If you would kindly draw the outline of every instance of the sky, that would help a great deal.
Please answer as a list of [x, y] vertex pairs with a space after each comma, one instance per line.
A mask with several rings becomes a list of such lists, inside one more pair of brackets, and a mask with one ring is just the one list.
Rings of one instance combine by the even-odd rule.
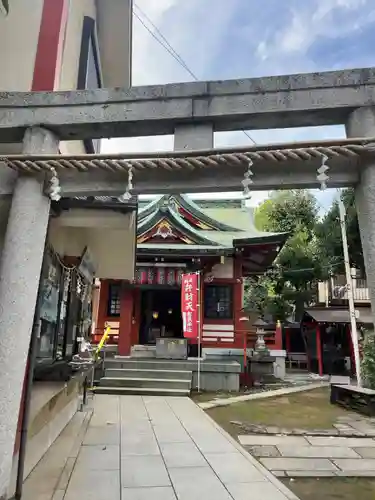
[[[255, 77], [375, 66], [375, 0], [135, 0], [134, 10], [154, 34], [159, 37], [144, 15], [148, 17], [183, 59], [191, 71], [201, 80], [217, 80]], [[133, 56], [132, 83], [136, 86], [192, 81], [193, 77], [157, 42], [136, 17], [133, 17]], [[345, 137], [344, 126], [248, 131], [257, 144], [340, 138]], [[103, 142], [103, 153], [120, 152], [164, 151], [173, 149], [173, 136], [158, 136], [127, 139], [113, 139]], [[240, 132], [215, 133], [215, 147], [251, 145], [250, 139]], [[323, 192], [317, 191], [316, 195], [322, 210], [329, 208], [335, 193], [331, 189]], [[250, 205], [257, 205], [269, 196], [267, 192], [253, 192]], [[227, 197], [233, 193], [227, 193], [218, 196]]]

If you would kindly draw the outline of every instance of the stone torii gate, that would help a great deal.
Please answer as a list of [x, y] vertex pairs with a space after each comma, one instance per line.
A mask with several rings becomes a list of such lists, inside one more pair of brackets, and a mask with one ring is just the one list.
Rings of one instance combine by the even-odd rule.
[[[327, 156], [329, 187], [356, 186], [356, 200], [372, 306], [375, 312], [375, 161], [374, 157], [375, 129], [375, 68], [355, 70], [228, 81], [185, 83], [160, 86], [47, 93], [0, 93], [0, 143], [23, 142], [23, 154], [18, 156], [4, 156], [0, 173], [0, 193], [2, 200], [12, 198], [0, 269], [0, 498], [4, 498], [9, 481], [19, 405], [42, 262], [51, 200], [45, 191], [45, 182], [56, 170], [64, 196], [99, 194], [121, 195], [126, 189], [129, 170], [133, 172], [134, 192], [149, 193], [235, 190], [239, 188], [251, 162], [251, 190], [282, 188], [306, 188], [319, 187], [316, 170]], [[220, 131], [326, 125], [345, 124], [348, 140], [241, 148], [233, 150], [213, 150], [213, 132]], [[58, 153], [59, 141], [94, 138], [143, 136], [175, 134], [175, 152], [162, 154], [61, 157]]]

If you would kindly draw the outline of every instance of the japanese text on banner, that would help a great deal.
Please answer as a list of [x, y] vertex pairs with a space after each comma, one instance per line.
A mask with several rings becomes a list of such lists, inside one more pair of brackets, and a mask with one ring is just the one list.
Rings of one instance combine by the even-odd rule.
[[196, 274], [186, 274], [182, 276], [181, 297], [181, 304], [183, 323], [184, 338], [196, 339], [198, 336], [198, 302], [199, 298], [198, 289], [198, 278]]

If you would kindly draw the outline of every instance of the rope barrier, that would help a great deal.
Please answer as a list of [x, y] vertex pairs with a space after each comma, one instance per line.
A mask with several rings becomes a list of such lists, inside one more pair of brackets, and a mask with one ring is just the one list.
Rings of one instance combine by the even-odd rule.
[[192, 171], [198, 169], [219, 168], [229, 163], [234, 167], [242, 168], [250, 162], [262, 162], [310, 161], [316, 159], [320, 159], [325, 156], [329, 159], [341, 157], [349, 159], [358, 157], [366, 153], [374, 153], [374, 144], [354, 144], [348, 143], [344, 145], [332, 145], [308, 147], [301, 147], [292, 149], [270, 149], [257, 151], [253, 150], [249, 151], [233, 152], [182, 157], [178, 155], [169, 157], [137, 158], [130, 159], [112, 158], [103, 155], [84, 157], [67, 156], [43, 159], [40, 155], [34, 159], [31, 155], [24, 160], [21, 155], [16, 156], [1, 156], [0, 158], [7, 166], [20, 173], [31, 174], [37, 174], [43, 172], [80, 172], [85, 173], [95, 171], [103, 171], [115, 173], [128, 173], [131, 168], [135, 172], [147, 169], [161, 169], [171, 171]]

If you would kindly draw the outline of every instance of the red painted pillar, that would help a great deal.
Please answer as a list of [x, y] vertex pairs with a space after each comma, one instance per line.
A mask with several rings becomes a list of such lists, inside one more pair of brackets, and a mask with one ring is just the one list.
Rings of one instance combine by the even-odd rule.
[[[243, 325], [240, 321], [241, 316], [243, 316], [242, 311], [243, 298], [242, 269], [242, 257], [238, 255], [234, 257], [233, 268], [233, 275], [236, 281], [233, 286], [233, 302], [234, 316], [233, 320], [234, 326], [234, 342], [236, 346], [240, 347], [244, 342], [243, 337], [245, 334]], [[245, 339], [247, 344], [247, 337], [246, 339]]]
[[275, 335], [275, 340], [273, 348], [276, 350], [282, 350], [283, 347], [282, 342], [282, 328], [280, 320], [279, 322], [278, 320], [276, 324]]
[[324, 375], [323, 374], [323, 365], [322, 352], [321, 335], [321, 331], [319, 323], [316, 327], [316, 345], [318, 364], [318, 371], [320, 376]]
[[141, 291], [138, 289], [133, 289], [132, 293], [133, 299], [133, 312], [134, 316], [132, 316], [131, 335], [131, 345], [139, 344], [139, 334], [141, 318]]
[[103, 334], [105, 329], [105, 324], [107, 320], [108, 313], [107, 308], [108, 310], [109, 286], [109, 280], [101, 280], [101, 284], [100, 288], [99, 299], [98, 311], [96, 329], [94, 333], [93, 340], [94, 343], [97, 343]]
[[120, 313], [120, 325], [119, 330], [118, 351], [119, 355], [126, 356], [130, 355], [131, 349], [131, 337], [132, 325], [133, 303], [133, 295], [131, 289], [124, 289], [121, 294]]

